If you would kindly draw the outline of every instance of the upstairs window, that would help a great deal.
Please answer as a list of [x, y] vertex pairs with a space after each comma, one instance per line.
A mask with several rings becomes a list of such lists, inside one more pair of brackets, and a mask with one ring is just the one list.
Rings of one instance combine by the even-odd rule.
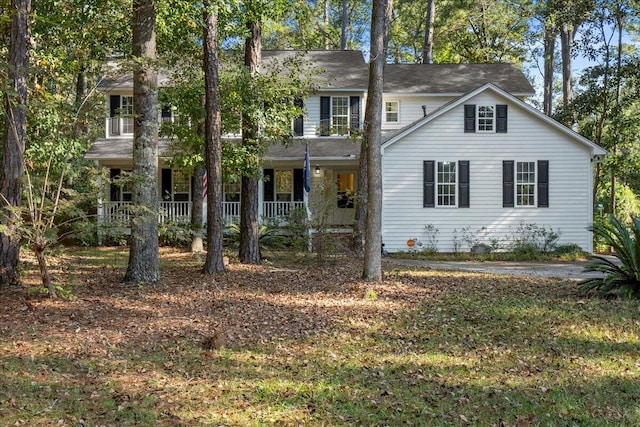
[[320, 96], [320, 120], [319, 133], [321, 136], [338, 135], [346, 135], [353, 134], [354, 131], [360, 129], [360, 96], [337, 96], [333, 97], [325, 96]]
[[399, 123], [399, 101], [385, 101], [385, 106], [384, 121], [388, 123]]
[[332, 100], [331, 126], [333, 131], [332, 133], [343, 135], [348, 132], [349, 116], [349, 97], [333, 97]]
[[477, 111], [477, 126], [478, 132], [494, 132], [494, 113], [495, 113], [493, 105], [484, 105], [482, 106], [478, 106]]
[[507, 124], [508, 106], [499, 104], [497, 105], [481, 105], [477, 106], [472, 104], [464, 105], [464, 133], [507, 133]]

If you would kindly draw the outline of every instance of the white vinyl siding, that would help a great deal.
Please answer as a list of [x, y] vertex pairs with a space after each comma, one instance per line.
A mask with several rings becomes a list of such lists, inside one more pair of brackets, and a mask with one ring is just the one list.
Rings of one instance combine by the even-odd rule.
[[[464, 134], [463, 105], [459, 105], [386, 148], [383, 155], [383, 238], [385, 249], [391, 252], [407, 250], [406, 241], [411, 238], [426, 239], [425, 226], [432, 225], [438, 229], [438, 251], [454, 252], [454, 238], [460, 239], [464, 228], [477, 235], [482, 227], [505, 244], [508, 235], [516, 230], [522, 221], [542, 227], [550, 227], [561, 232], [560, 243], [576, 243], [586, 250], [592, 250], [591, 235], [586, 229], [591, 223], [591, 187], [592, 171], [589, 150], [582, 144], [551, 127], [517, 106], [490, 92], [484, 92], [468, 100], [468, 104], [483, 105], [509, 104], [509, 132]], [[449, 212], [445, 215], [435, 215], [434, 211], [423, 207], [423, 159], [458, 159], [470, 160], [470, 207]], [[541, 159], [549, 160], [549, 208], [503, 208], [502, 161], [507, 160], [535, 162]], [[468, 247], [460, 247], [460, 251], [469, 251]]]

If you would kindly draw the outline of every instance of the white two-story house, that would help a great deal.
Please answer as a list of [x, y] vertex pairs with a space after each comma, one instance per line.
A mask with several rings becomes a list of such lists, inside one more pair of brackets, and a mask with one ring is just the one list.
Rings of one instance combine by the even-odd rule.
[[[560, 231], [560, 243], [576, 243], [589, 252], [592, 248], [591, 236], [587, 229], [592, 220], [592, 167], [606, 152], [602, 148], [548, 117], [524, 102], [525, 97], [533, 95], [533, 89], [521, 70], [509, 64], [387, 64], [385, 70], [382, 122], [383, 126], [383, 239], [386, 250], [392, 252], [410, 249], [408, 242], [428, 241], [444, 252], [459, 250], [461, 234], [482, 230], [481, 238], [506, 241], [520, 224], [534, 224]], [[336, 228], [350, 226], [354, 221], [362, 123], [367, 93], [368, 67], [360, 51], [312, 51], [305, 54], [309, 67], [314, 67], [314, 91], [304, 102], [304, 115], [292, 123], [293, 142], [285, 146], [276, 142], [270, 146], [263, 159], [263, 178], [260, 185], [259, 210], [263, 218], [284, 216], [292, 209], [309, 203], [317, 215], [320, 208]], [[104, 224], [127, 219], [125, 206], [131, 202], [131, 193], [114, 183], [123, 171], [132, 170], [132, 76], [123, 76], [116, 79], [105, 79], [99, 87], [106, 94], [104, 138], [96, 140], [85, 157], [108, 169], [111, 183], [104, 183], [99, 205], [99, 221]], [[161, 139], [158, 183], [162, 195], [160, 220], [189, 220], [192, 199], [192, 176], [167, 166], [163, 157], [170, 141]], [[226, 222], [238, 221], [240, 184], [225, 184], [224, 214]], [[304, 193], [303, 168], [307, 143], [311, 162], [311, 190], [307, 198]], [[290, 51], [263, 51], [264, 62], [294, 53]], [[172, 111], [163, 108], [158, 114], [159, 120], [172, 120]]]

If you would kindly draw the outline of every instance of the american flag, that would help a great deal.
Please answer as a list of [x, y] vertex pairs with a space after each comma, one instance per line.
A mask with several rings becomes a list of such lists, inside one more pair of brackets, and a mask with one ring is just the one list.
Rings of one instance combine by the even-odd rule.
[[206, 200], [207, 196], [207, 174], [205, 173], [202, 178], [203, 190], [202, 196], [203, 200]]

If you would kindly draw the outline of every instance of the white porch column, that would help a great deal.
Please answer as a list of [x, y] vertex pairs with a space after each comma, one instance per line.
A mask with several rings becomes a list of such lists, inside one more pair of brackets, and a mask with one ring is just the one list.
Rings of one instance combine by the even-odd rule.
[[258, 215], [259, 221], [260, 221], [264, 214], [264, 207], [263, 209], [264, 201], [264, 183], [262, 177], [258, 182], [259, 187], [258, 190]]

